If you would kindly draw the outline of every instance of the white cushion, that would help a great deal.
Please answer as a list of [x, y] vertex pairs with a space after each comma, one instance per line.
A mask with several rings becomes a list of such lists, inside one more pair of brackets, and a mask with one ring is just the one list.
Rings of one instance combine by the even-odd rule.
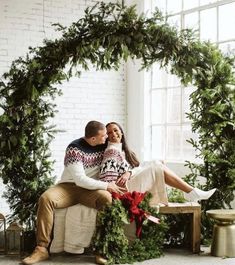
[[90, 245], [92, 237], [95, 231], [97, 210], [93, 209], [94, 208], [89, 208], [80, 204], [75, 205], [64, 209], [56, 209], [55, 211], [54, 230], [53, 235], [54, 235], [50, 249], [50, 253], [56, 253], [64, 251], [71, 253], [80, 254], [84, 252], [84, 247], [88, 247]]

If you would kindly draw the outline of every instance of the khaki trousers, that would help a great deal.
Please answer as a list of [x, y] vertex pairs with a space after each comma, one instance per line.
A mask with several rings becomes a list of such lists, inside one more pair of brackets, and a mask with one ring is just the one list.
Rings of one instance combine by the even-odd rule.
[[66, 208], [74, 205], [80, 203], [88, 207], [94, 208], [98, 210], [107, 204], [111, 204], [112, 200], [111, 194], [105, 190], [88, 190], [77, 186], [73, 183], [60, 183], [50, 188], [44, 192], [41, 196], [39, 200], [37, 214], [37, 245], [45, 247], [48, 247], [51, 241], [51, 237], [52, 233], [54, 218], [54, 209]]

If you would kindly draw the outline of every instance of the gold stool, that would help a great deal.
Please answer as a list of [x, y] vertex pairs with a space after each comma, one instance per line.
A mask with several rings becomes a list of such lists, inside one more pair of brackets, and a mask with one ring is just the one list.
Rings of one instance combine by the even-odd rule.
[[213, 231], [213, 235], [211, 247], [211, 255], [221, 257], [225, 256], [228, 257], [235, 257], [235, 222], [234, 224], [235, 218], [235, 210], [229, 209], [217, 209], [215, 210], [210, 210], [206, 211], [206, 214], [210, 217], [214, 219], [216, 223], [214, 224]]

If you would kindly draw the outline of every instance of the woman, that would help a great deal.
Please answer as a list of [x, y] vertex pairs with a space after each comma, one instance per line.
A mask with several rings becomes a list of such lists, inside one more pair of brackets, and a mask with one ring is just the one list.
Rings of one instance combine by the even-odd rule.
[[127, 187], [130, 192], [135, 191], [144, 192], [148, 191], [152, 193], [153, 197], [151, 201], [151, 205], [155, 205], [161, 203], [167, 205], [168, 203], [165, 184], [181, 190], [185, 193], [185, 199], [189, 201], [194, 201], [205, 200], [211, 197], [216, 189], [214, 189], [207, 191], [203, 191], [197, 188], [194, 188], [184, 181], [165, 165], [158, 161], [151, 161], [140, 167], [140, 164], [134, 152], [130, 151], [127, 145], [122, 127], [117, 122], [109, 122], [106, 126], [108, 137], [108, 145], [105, 151], [100, 174], [101, 181], [115, 181], [118, 185]]
[[[115, 122], [111, 122], [106, 125], [108, 140], [108, 144], [103, 157], [100, 172], [100, 179], [109, 182], [114, 182], [120, 186], [125, 187], [127, 191], [133, 191], [144, 192], [148, 191], [152, 193], [153, 196], [149, 204], [153, 206], [161, 203], [167, 205], [168, 201], [166, 192], [165, 183], [175, 188], [177, 188], [185, 192], [185, 198], [189, 201], [196, 201], [208, 199], [214, 193], [216, 189], [213, 189], [209, 191], [203, 191], [193, 187], [188, 184], [162, 163], [157, 161], [151, 161], [142, 166], [140, 164], [134, 152], [130, 151], [126, 142], [123, 130], [119, 124]], [[97, 254], [96, 259], [96, 263], [101, 264], [106, 264], [109, 260]]]

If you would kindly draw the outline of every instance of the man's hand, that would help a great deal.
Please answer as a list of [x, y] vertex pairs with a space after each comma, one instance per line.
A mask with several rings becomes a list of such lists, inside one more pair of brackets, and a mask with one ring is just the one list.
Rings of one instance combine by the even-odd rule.
[[107, 191], [111, 192], [110, 193], [114, 192], [122, 194], [127, 191], [125, 187], [121, 187], [117, 185], [116, 184], [115, 182], [111, 182], [108, 184]]
[[131, 172], [128, 171], [126, 172], [120, 177], [118, 179], [116, 182], [117, 185], [121, 186], [125, 186], [125, 185], [127, 181], [130, 177], [131, 176]]

